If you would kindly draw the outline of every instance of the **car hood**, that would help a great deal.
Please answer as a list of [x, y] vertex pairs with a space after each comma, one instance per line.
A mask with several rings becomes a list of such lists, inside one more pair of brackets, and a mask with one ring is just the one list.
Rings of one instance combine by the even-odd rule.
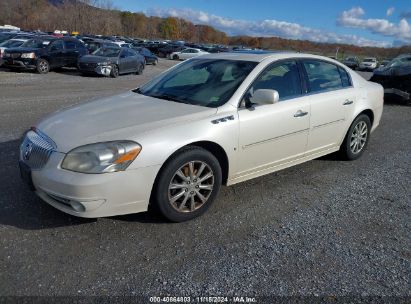
[[91, 143], [116, 140], [138, 140], [138, 136], [144, 133], [168, 127], [175, 124], [184, 123], [214, 115], [218, 109], [191, 105], [173, 102], [146, 96], [131, 91], [123, 94], [106, 98], [69, 108], [53, 114], [41, 121], [36, 127], [48, 136], [56, 143], [58, 152], [66, 153], [76, 147]]
[[79, 61], [83, 63], [94, 63], [105, 62], [109, 61], [112, 62], [117, 60], [117, 57], [108, 57], [92, 55], [85, 55], [80, 58]]

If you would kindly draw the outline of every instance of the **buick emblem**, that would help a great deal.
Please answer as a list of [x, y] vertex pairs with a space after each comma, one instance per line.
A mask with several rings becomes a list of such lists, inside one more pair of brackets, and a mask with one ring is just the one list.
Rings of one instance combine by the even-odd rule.
[[30, 156], [32, 152], [33, 147], [31, 143], [28, 143], [25, 147], [24, 153], [23, 156], [24, 160], [28, 161], [30, 158]]

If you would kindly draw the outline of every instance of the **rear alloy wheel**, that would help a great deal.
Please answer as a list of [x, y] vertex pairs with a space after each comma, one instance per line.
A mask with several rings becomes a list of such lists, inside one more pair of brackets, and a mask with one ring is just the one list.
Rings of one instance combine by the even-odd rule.
[[139, 64], [138, 68], [137, 69], [136, 74], [139, 75], [143, 74], [144, 69], [144, 65], [143, 64]]
[[50, 70], [50, 66], [48, 61], [44, 59], [40, 59], [37, 61], [36, 70], [39, 74], [47, 74]]
[[154, 202], [163, 215], [168, 219], [174, 222], [180, 222], [192, 219], [201, 215], [210, 207], [220, 189], [221, 183], [221, 168], [217, 159], [210, 152], [198, 147], [189, 147], [181, 150], [176, 156], [169, 160], [159, 174], [153, 194]]
[[359, 158], [363, 153], [368, 143], [370, 135], [371, 123], [369, 118], [366, 114], [361, 114], [355, 119], [347, 133], [343, 143], [340, 148], [340, 153], [343, 158], [349, 160], [354, 160]]
[[113, 65], [110, 73], [110, 77], [115, 78], [117, 78], [119, 75], [119, 69], [117, 65]]

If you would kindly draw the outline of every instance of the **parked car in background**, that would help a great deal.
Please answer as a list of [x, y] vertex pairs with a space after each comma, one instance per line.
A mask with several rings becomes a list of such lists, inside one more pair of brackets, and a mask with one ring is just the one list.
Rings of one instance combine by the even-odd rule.
[[104, 47], [119, 47], [118, 44], [115, 43], [109, 40], [95, 39], [91, 40], [89, 40], [85, 41], [85, 45], [87, 49], [89, 54], [91, 54], [98, 49]]
[[78, 59], [82, 56], [87, 54], [87, 50], [84, 44], [76, 38], [68, 38], [70, 37], [59, 38], [49, 36], [45, 37], [39, 37], [29, 40], [17, 48], [10, 48], [5, 50], [3, 58], [5, 67], [12, 69], [36, 70], [39, 74], [47, 74], [50, 70], [63, 67], [77, 67]]
[[171, 54], [175, 52], [179, 52], [187, 48], [180, 44], [171, 44], [158, 48], [157, 52], [159, 57], [164, 58], [169, 58]]
[[130, 73], [142, 74], [145, 66], [144, 63], [144, 57], [139, 54], [134, 50], [129, 48], [107, 47], [102, 47], [94, 52], [93, 54], [84, 56], [80, 58], [78, 66], [79, 70], [84, 74], [97, 74], [105, 76], [115, 78], [121, 74]]
[[143, 47], [134, 47], [132, 48], [145, 58], [145, 65], [147, 64], [151, 64], [156, 65], [158, 62], [158, 57], [155, 55], [149, 50]]
[[44, 201], [64, 212], [80, 217], [101, 217], [148, 211], [149, 201], [169, 220], [179, 222], [192, 219], [203, 214], [217, 197], [221, 184], [231, 185], [264, 175], [338, 151], [342, 159], [355, 160], [362, 156], [370, 139], [371, 133], [378, 127], [383, 109], [383, 88], [378, 84], [369, 82], [337, 61], [320, 56], [286, 52], [251, 54], [240, 53], [203, 55], [182, 63], [160, 75], [139, 88], [116, 96], [76, 106], [49, 116], [27, 132], [20, 147], [20, 170], [24, 179]]
[[22, 45], [23, 43], [27, 41], [27, 39], [16, 39], [12, 38], [14, 39], [7, 40], [2, 43], [0, 43], [0, 67], [3, 63], [3, 54], [6, 49], [11, 48], [18, 47]]
[[401, 98], [404, 102], [411, 103], [411, 54], [405, 54], [395, 58], [385, 66], [375, 70], [370, 80], [377, 83], [381, 84], [384, 88], [384, 92], [389, 96], [393, 96]]
[[385, 67], [386, 65], [390, 63], [391, 60], [382, 60], [379, 65], [379, 68]]
[[170, 59], [177, 60], [183, 60], [188, 59], [199, 56], [207, 54], [209, 54], [209, 53], [200, 49], [194, 48], [187, 48], [179, 52], [175, 52], [170, 54]]
[[348, 57], [343, 60], [343, 64], [344, 64], [350, 68], [354, 70], [358, 69], [360, 64], [360, 62], [358, 58], [356, 57]]
[[360, 63], [359, 68], [361, 70], [365, 70], [372, 71], [378, 67], [378, 62], [376, 58], [374, 57], [370, 57], [368, 58], [364, 58], [362, 62]]
[[126, 48], [131, 48], [132, 46], [132, 44], [124, 42], [125, 41], [114, 41], [113, 43], [119, 46], [119, 47]]
[[2, 43], [6, 41], [14, 38], [19, 39], [30, 39], [34, 37], [34, 35], [30, 33], [18, 32], [2, 32], [4, 33], [0, 33], [0, 43]]

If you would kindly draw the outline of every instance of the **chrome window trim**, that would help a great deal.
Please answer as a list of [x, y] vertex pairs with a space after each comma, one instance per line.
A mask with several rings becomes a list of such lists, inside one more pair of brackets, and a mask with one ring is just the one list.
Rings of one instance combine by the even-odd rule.
[[[351, 73], [341, 64], [335, 63], [327, 60], [310, 57], [289, 57], [291, 58], [281, 59], [277, 60], [270, 63], [256, 76], [251, 84], [247, 88], [242, 95], [238, 103], [237, 109], [246, 109], [246, 107], [242, 105], [243, 98], [258, 77], [260, 77], [263, 72], [274, 63], [278, 63], [290, 61], [295, 61], [297, 64], [300, 71], [300, 79], [303, 75], [305, 78], [301, 79], [302, 85], [302, 94], [285, 98], [279, 101], [280, 102], [287, 101], [295, 99], [302, 97], [331, 92], [354, 88]], [[309, 92], [311, 91], [304, 92], [305, 87], [308, 91], [308, 84], [306, 79], [307, 75], [303, 74], [306, 72], [303, 66], [303, 60], [312, 60], [321, 61], [335, 66], [344, 70], [348, 74], [350, 85], [344, 87], [317, 92]], [[303, 71], [300, 70], [302, 67]]]

